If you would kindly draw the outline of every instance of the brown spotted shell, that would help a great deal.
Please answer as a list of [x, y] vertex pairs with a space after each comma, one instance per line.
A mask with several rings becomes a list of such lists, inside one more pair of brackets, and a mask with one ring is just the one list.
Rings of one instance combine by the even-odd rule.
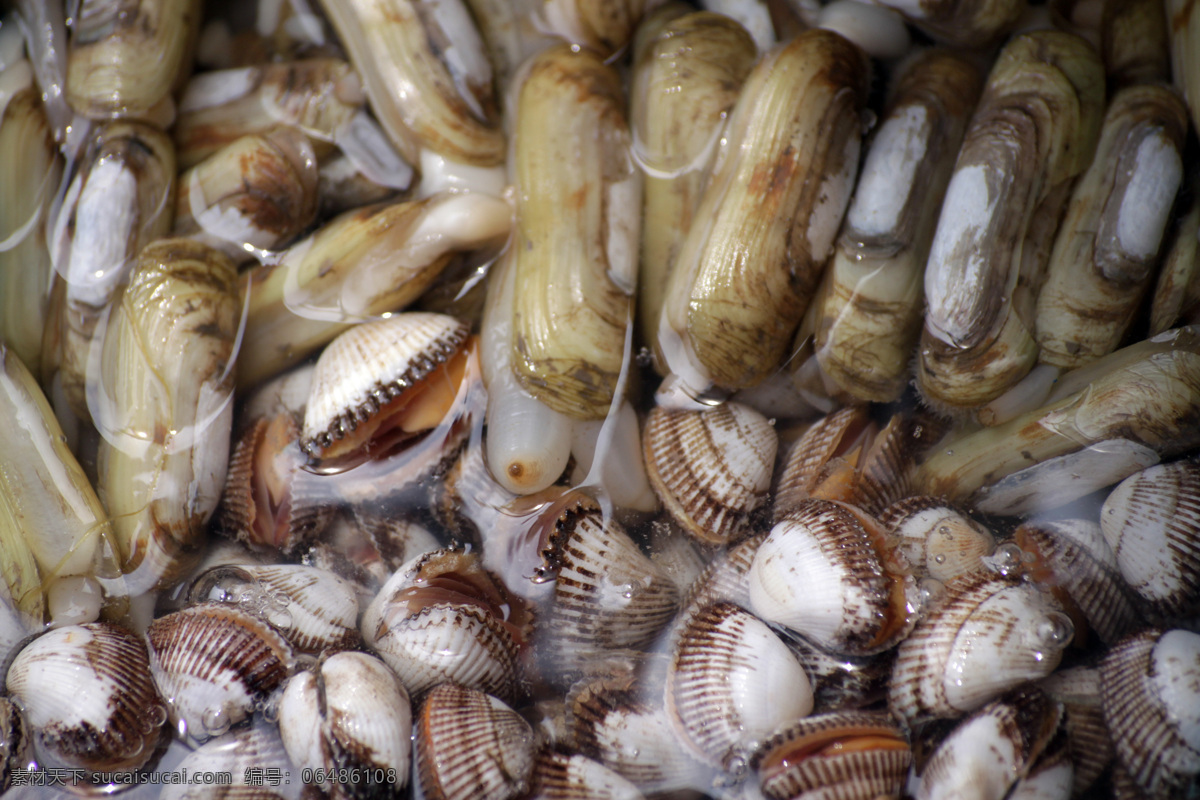
[[425, 797], [431, 800], [510, 800], [527, 791], [535, 757], [534, 733], [528, 722], [497, 698], [447, 682], [432, 690], [423, 703], [417, 720], [415, 737], [417, 771]]
[[282, 636], [258, 617], [227, 604], [204, 603], [169, 614], [154, 621], [146, 632], [150, 647], [150, 666], [156, 683], [167, 703], [171, 723], [182, 737], [202, 741], [226, 731], [231, 726], [249, 717], [257, 704], [284, 682], [293, 663], [292, 648]]
[[789, 800], [812, 792], [840, 800], [873, 800], [879, 797], [895, 797], [900, 795], [912, 758], [912, 752], [903, 733], [886, 713], [862, 711], [845, 711], [812, 716], [796, 721], [770, 736], [755, 754], [752, 765], [759, 775], [763, 796], [769, 800]]
[[26, 722], [34, 730], [37, 749], [48, 764], [98, 771], [138, 769], [150, 760], [162, 735], [167, 713], [150, 675], [146, 646], [137, 635], [109, 623], [90, 623], [53, 629], [33, 640], [18, 653], [7, 671], [6, 688], [23, 711]]
[[765, 502], [775, 461], [777, 438], [773, 425], [758, 412], [745, 405], [730, 402], [704, 410], [675, 410], [657, 407], [649, 414], [643, 436], [643, 448], [648, 476], [657, 495], [673, 518], [694, 537], [707, 544], [724, 545], [743, 531], [750, 514]]
[[407, 312], [352, 327], [333, 340], [319, 357], [312, 380], [300, 443], [305, 453], [317, 458], [336, 441], [343, 439], [370, 420], [387, 404], [415, 385], [461, 348], [470, 328], [453, 317], [427, 312]]

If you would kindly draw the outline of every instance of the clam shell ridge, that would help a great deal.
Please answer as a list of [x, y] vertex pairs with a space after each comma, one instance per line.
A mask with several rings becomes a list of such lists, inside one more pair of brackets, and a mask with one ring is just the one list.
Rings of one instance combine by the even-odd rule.
[[301, 438], [301, 448], [312, 457], [318, 455], [334, 441], [343, 438], [379, 411], [381, 407], [418, 382], [457, 351], [466, 339], [470, 327], [453, 317], [428, 312], [409, 312], [352, 327], [333, 340], [319, 357], [312, 381]]
[[663, 504], [684, 529], [704, 543], [725, 544], [742, 530], [749, 515], [766, 500], [777, 449], [777, 436], [771, 423], [758, 412], [738, 403], [726, 403], [717, 407], [700, 411], [670, 410], [659, 407], [651, 411], [645, 429], [643, 446], [649, 479]]

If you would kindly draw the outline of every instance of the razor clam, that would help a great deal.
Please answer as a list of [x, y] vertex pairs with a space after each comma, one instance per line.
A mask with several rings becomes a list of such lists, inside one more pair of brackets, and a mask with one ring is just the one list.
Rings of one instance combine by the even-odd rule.
[[1005, 46], [991, 71], [984, 94], [970, 124], [944, 200], [925, 275], [928, 306], [917, 365], [918, 385], [926, 401], [936, 407], [961, 411], [999, 396], [1032, 369], [1038, 353], [1034, 333], [1034, 302], [1045, 271], [1050, 245], [1073, 180], [1086, 168], [1095, 149], [1104, 97], [1103, 67], [1093, 49], [1079, 37], [1054, 31], [1039, 31], [1018, 36]]
[[178, 119], [172, 130], [180, 166], [186, 170], [242, 136], [264, 132], [279, 124], [297, 127], [315, 142], [326, 143], [338, 140], [365, 101], [359, 77], [345, 61], [328, 58], [315, 58], [291, 62], [275, 63], [204, 73], [191, 78], [180, 100]]
[[157, 619], [149, 627], [146, 634], [150, 649], [150, 668], [159, 691], [166, 701], [170, 722], [180, 738], [190, 742], [201, 742], [220, 735], [252, 714], [259, 702], [284, 683], [293, 665], [293, 652], [287, 641], [264, 621], [252, 614], [225, 603], [202, 603]]
[[1036, 330], [1040, 362], [1069, 370], [1094, 360], [1117, 348], [1131, 324], [1144, 292], [1153, 279], [1164, 232], [1183, 174], [1182, 151], [1187, 130], [1187, 109], [1175, 91], [1162, 85], [1132, 86], [1117, 93], [1108, 106], [1094, 160], [1076, 186], [1052, 251], [1044, 284], [1037, 297]]
[[417, 298], [458, 253], [489, 248], [502, 242], [510, 227], [510, 210], [505, 202], [480, 194], [447, 192], [422, 201], [387, 203], [344, 213], [286, 250], [277, 264], [256, 266], [245, 273], [241, 281], [248, 308], [244, 338], [246, 345], [238, 356], [237, 386], [247, 388], [297, 363], [360, 321], [399, 310]]
[[694, 218], [705, 222], [690, 228], [669, 281], [658, 331], [658, 345], [673, 376], [667, 380], [672, 391], [682, 391], [684, 403], [717, 387], [731, 391], [760, 383], [782, 359], [819, 278], [819, 271], [830, 251], [853, 186], [857, 166], [868, 69], [867, 56], [836, 33], [810, 29], [760, 61], [749, 75], [724, 134], [728, 141]]
[[868, 147], [867, 157], [831, 263], [818, 294], [820, 319], [813, 348], [824, 372], [845, 392], [862, 401], [889, 402], [898, 399], [908, 381], [910, 362], [920, 331], [924, 268], [945, 189], [970, 115], [982, 85], [981, 72], [968, 60], [947, 50], [932, 49], [908, 61], [891, 92], [889, 108]]
[[412, 0], [322, 0], [321, 4], [338, 33], [364, 83], [371, 107], [393, 144], [410, 164], [418, 164], [421, 148], [427, 148], [451, 160], [472, 166], [494, 167], [504, 161], [506, 139], [500, 126], [491, 70], [478, 30], [462, 0], [429, 3]]
[[[1123, 349], [1059, 379], [1045, 405], [998, 426], [946, 438], [917, 470], [913, 482], [922, 492], [971, 503], [987, 513], [1015, 514], [1061, 506], [1095, 489], [1114, 483], [1161, 458], [1170, 458], [1200, 444], [1197, 399], [1200, 395], [1200, 327], [1178, 328]], [[1095, 455], [1090, 471], [1081, 468], [1076, 460]], [[1064, 479], [1051, 480], [1061, 470]]]
[[834, 0], [822, 6], [816, 17], [816, 27], [838, 33], [858, 46], [874, 58], [886, 61], [893, 61], [902, 57], [910, 50], [911, 40], [905, 23], [899, 13], [884, 6], [858, 0]]
[[1171, 75], [1170, 52], [1165, 6], [1160, 0], [1128, 0], [1121, 3], [1104, 3], [1101, 21], [1101, 53], [1111, 84], [1119, 87], [1170, 81]]
[[577, 46], [584, 46], [606, 58], [621, 50], [630, 42], [647, 6], [652, 5], [645, 0], [544, 0], [540, 12], [550, 32]]
[[724, 545], [739, 537], [746, 527], [752, 514], [766, 502], [777, 446], [777, 437], [773, 427], [764, 416], [744, 405], [730, 402], [702, 411], [654, 408], [648, 417], [643, 443], [645, 460], [652, 485], [673, 519], [696, 540], [708, 545]]
[[236, 140], [180, 176], [176, 196], [173, 235], [193, 237], [224, 252], [236, 262], [253, 258], [253, 252], [274, 250], [289, 242], [310, 225], [317, 212], [318, 171], [316, 157], [307, 137], [298, 129], [279, 126], [260, 134], [251, 134]]
[[[512, 368], [524, 389], [548, 406], [579, 420], [606, 416], [620, 380], [631, 322], [633, 293], [636, 279], [641, 181], [631, 155], [631, 139], [624, 113], [625, 101], [617, 72], [589, 51], [573, 52], [569, 45], [560, 45], [535, 56], [520, 87], [516, 116], [513, 166], [517, 196], [517, 217], [514, 246], [516, 285], [536, 288], [516, 293], [513, 299]], [[573, 170], [562, 170], [563, 163], [575, 164]]]
[[778, 37], [773, 13], [771, 7], [771, 0], [703, 0], [700, 4], [704, 10], [728, 16], [744, 28], [752, 37], [760, 54], [769, 51], [780, 41], [786, 40], [788, 31], [780, 31]]
[[93, 418], [105, 438], [98, 451], [99, 491], [113, 521], [123, 571], [133, 595], [161, 587], [178, 577], [187, 560], [193, 558], [224, 487], [232, 427], [234, 343], [238, 328], [239, 304], [235, 268], [224, 254], [187, 239], [161, 239], [142, 250], [129, 281], [108, 321], [97, 384], [91, 386]]
[[356, 780], [331, 783], [332, 795], [338, 798], [371, 798], [402, 790], [407, 786], [411, 761], [412, 714], [408, 695], [394, 674], [379, 660], [363, 653], [344, 652], [326, 658], [311, 671], [300, 672], [288, 681], [278, 704], [278, 722], [284, 745], [292, 762], [303, 770], [328, 770], [335, 776], [342, 769], [354, 774]]
[[[1148, 334], [1153, 337], [1178, 325], [1200, 323], [1200, 251], [1200, 195], [1194, 195], [1185, 213], [1177, 222], [1167, 254], [1162, 265], [1153, 295]], [[1192, 184], [1196, 178], [1190, 177]]]
[[75, 15], [67, 66], [65, 92], [67, 101], [76, 113], [95, 119], [118, 117], [152, 121], [165, 127], [173, 120], [173, 114], [159, 108], [164, 103], [171, 109], [170, 92], [181, 84], [190, 69], [190, 57], [201, 9], [201, 0], [82, 0]]
[[1172, 74], [1175, 84], [1184, 94], [1190, 111], [1194, 129], [1200, 126], [1200, 19], [1194, 14], [1195, 4], [1189, 0], [1166, 0], [1166, 15], [1169, 31]]
[[47, 311], [46, 287], [52, 275], [51, 260], [46, 235], [55, 189], [61, 178], [63, 160], [57, 149], [46, 115], [31, 82], [31, 72], [28, 62], [21, 60], [0, 73], [0, 185], [10, 188], [0, 207], [0, 339], [13, 349], [34, 375], [41, 375], [41, 351]]
[[[647, 32], [647, 24], [639, 29], [630, 91], [631, 121], [637, 160], [644, 174], [643, 219], [637, 306], [640, 340], [655, 345], [665, 283], [672, 271], [683, 240], [692, 223], [715, 157], [720, 131], [758, 54], [753, 41], [741, 26], [727, 17], [700, 11], [669, 20]], [[655, 361], [663, 367], [661, 354]]]
[[51, 294], [43, 342], [42, 367], [44, 384], [57, 379], [73, 411], [83, 419], [91, 418], [89, 383], [94, 381], [103, 325], [119, 287], [127, 281], [140, 252], [149, 243], [168, 234], [173, 214], [176, 168], [171, 140], [158, 129], [140, 122], [115, 121], [95, 128], [78, 160], [48, 236], [56, 274]]
[[572, 450], [575, 466], [570, 481], [577, 486], [591, 486], [603, 493], [618, 507], [639, 512], [652, 513], [658, 510], [658, 500], [651, 485], [642, 456], [643, 450], [638, 415], [627, 398], [603, 420], [578, 421], [573, 425]]
[[983, 0], [966, 3], [955, 0], [882, 0], [883, 5], [897, 10], [912, 24], [939, 41], [963, 48], [979, 48], [994, 44], [1015, 28], [1027, 6], [1026, 0]]
[[53, 628], [21, 649], [7, 670], [6, 689], [19, 704], [32, 731], [39, 755], [48, 763], [82, 768], [89, 771], [138, 769], [153, 757], [168, 715], [152, 680], [146, 647], [140, 637], [125, 629], [104, 622]]

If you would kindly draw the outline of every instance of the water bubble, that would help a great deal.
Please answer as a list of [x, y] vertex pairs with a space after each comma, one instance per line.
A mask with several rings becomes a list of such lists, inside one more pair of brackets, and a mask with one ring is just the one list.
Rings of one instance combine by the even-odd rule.
[[293, 618], [290, 612], [284, 609], [266, 609], [265, 617], [268, 624], [277, 630], [285, 632], [291, 629], [293, 625]]
[[917, 592], [917, 603], [919, 608], [923, 609], [935, 602], [945, 594], [945, 586], [941, 581], [928, 577], [921, 580], [918, 585]]
[[1008, 576], [1018, 572], [1024, 560], [1025, 552], [1014, 542], [1009, 542], [998, 546], [992, 556], [982, 557], [981, 559], [988, 568], [1001, 575]]
[[934, 562], [940, 565], [945, 563], [947, 559], [946, 554], [938, 553], [934, 558]]
[[1074, 626], [1070, 618], [1063, 613], [1051, 611], [1042, 616], [1034, 625], [1033, 635], [1036, 648], [1040, 650], [1060, 651], [1066, 648], [1072, 640], [1074, 633]]
[[205, 732], [211, 736], [218, 736], [224, 734], [230, 729], [232, 722], [230, 715], [226, 707], [222, 706], [214, 707], [205, 710], [202, 715], [201, 722]]

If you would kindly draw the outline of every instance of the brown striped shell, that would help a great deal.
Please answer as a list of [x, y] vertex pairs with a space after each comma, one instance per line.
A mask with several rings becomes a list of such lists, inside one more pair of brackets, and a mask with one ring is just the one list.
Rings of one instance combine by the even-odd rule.
[[912, 753], [904, 734], [885, 713], [859, 711], [845, 711], [806, 717], [771, 735], [762, 745], [752, 760], [752, 765], [758, 773], [763, 796], [769, 800], [791, 800], [811, 792], [829, 800], [873, 800], [879, 797], [899, 796], [912, 759]]
[[1200, 463], [1188, 460], [1153, 466], [1126, 479], [1111, 492], [1101, 511], [1101, 526], [1105, 537], [1114, 552], [1118, 566], [1127, 583], [1150, 607], [1155, 614], [1168, 621], [1180, 620], [1200, 614]]
[[226, 731], [231, 726], [249, 717], [257, 704], [283, 683], [291, 669], [293, 659], [292, 648], [283, 637], [258, 617], [226, 604], [205, 602], [159, 618], [150, 625], [147, 635], [150, 646], [150, 665], [155, 681], [167, 704], [171, 723], [183, 737], [200, 742]]
[[1151, 629], [1124, 639], [1111, 649], [1100, 665], [1102, 707], [1120, 765], [1130, 778], [1150, 800], [1185, 797], [1194, 792], [1200, 779], [1200, 634], [1183, 630], [1164, 631]]
[[951, 718], [976, 709], [1014, 686], [1049, 675], [1057, 666], [1073, 634], [1073, 625], [1052, 596], [1014, 577], [982, 572], [961, 577], [946, 583], [946, 592], [898, 647], [889, 685], [888, 704], [891, 711], [909, 724], [929, 718]]
[[519, 715], [495, 697], [447, 682], [433, 689], [424, 701], [417, 719], [415, 739], [417, 771], [425, 797], [431, 800], [509, 800], [527, 791], [535, 757], [534, 734], [529, 724]]
[[97, 771], [135, 770], [150, 761], [161, 738], [167, 713], [150, 675], [146, 646], [137, 635], [109, 623], [89, 623], [52, 629], [29, 643], [17, 654], [7, 672], [6, 687], [23, 712], [28, 727], [32, 729], [38, 752], [47, 764]]
[[773, 425], [757, 411], [737, 403], [725, 403], [702, 411], [654, 408], [648, 417], [643, 436], [643, 447], [648, 476], [657, 495], [673, 518], [694, 537], [706, 544], [724, 545], [743, 531], [750, 514], [765, 502], [775, 461], [777, 438]]
[[812, 498], [799, 502], [794, 510], [778, 521], [756, 552], [748, 577], [750, 610], [766, 621], [794, 630], [825, 650], [852, 655], [869, 655], [889, 648], [915, 624], [915, 604], [908, 596], [915, 593], [915, 584], [892, 552], [894, 547], [880, 523], [849, 504]]
[[353, 326], [331, 342], [319, 357], [312, 380], [300, 444], [310, 457], [323, 458], [330, 456], [335, 444], [339, 453], [353, 451], [376, 424], [380, 411], [432, 373], [462, 347], [470, 330], [467, 325], [450, 316], [425, 312], [405, 312], [375, 321]]
[[914, 572], [944, 582], [960, 575], [985, 568], [982, 557], [991, 555], [996, 544], [993, 534], [958, 508], [943, 499], [922, 495], [913, 495], [891, 504], [880, 514], [879, 519], [899, 540], [899, 547]]
[[773, 729], [809, 714], [813, 705], [812, 690], [805, 672], [785, 645], [767, 625], [743, 609], [725, 602], [704, 607], [689, 623], [676, 644], [667, 675], [665, 694], [667, 711], [689, 748], [706, 762], [736, 776], [744, 774], [755, 748]]
[[538, 755], [531, 777], [531, 789], [527, 800], [642, 800], [643, 795], [634, 784], [597, 762], [580, 755], [569, 755], [558, 751], [545, 750]]
[[1065, 706], [1068, 747], [1074, 767], [1072, 796], [1082, 796], [1109, 767], [1114, 757], [1114, 746], [1104, 718], [1102, 707], [1101, 682], [1099, 669], [1094, 667], [1075, 667], [1057, 671], [1036, 684], [1051, 697]]
[[847, 406], [831, 413], [812, 424], [789, 449], [778, 480], [773, 514], [776, 521], [791, 512], [801, 502], [815, 495], [826, 499], [852, 501], [857, 487], [856, 455], [847, 461], [848, 454], [860, 452], [864, 438], [871, 426], [869, 410], [866, 406]]
[[[158, 800], [295, 800], [298, 796], [296, 787], [304, 787], [301, 771], [290, 763], [278, 732], [273, 725], [255, 724], [210, 739], [183, 758], [176, 768], [179, 774], [197, 775], [227, 773], [231, 781], [226, 784], [196, 782], [165, 784]], [[261, 770], [257, 781], [253, 770]]]
[[34, 756], [31, 732], [22, 712], [9, 697], [0, 697], [0, 794], [9, 788], [14, 770], [24, 768]]

